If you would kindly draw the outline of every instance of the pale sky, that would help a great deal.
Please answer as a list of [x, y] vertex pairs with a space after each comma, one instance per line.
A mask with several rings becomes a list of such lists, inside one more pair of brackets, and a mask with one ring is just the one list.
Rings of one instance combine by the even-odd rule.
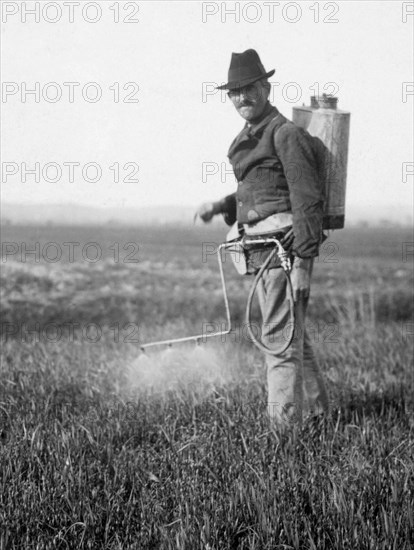
[[[403, 176], [403, 164], [413, 161], [413, 19], [413, 3], [396, 1], [278, 2], [213, 2], [179, 1], [109, 2], [39, 2], [39, 23], [23, 9], [33, 8], [36, 2], [2, 2], [2, 75], [3, 85], [2, 124], [3, 202], [24, 203], [78, 203], [90, 205], [139, 207], [160, 204], [196, 205], [202, 201], [216, 199], [235, 190], [234, 176], [226, 174], [228, 146], [244, 123], [226, 97], [219, 92], [203, 96], [203, 87], [226, 82], [231, 53], [256, 48], [267, 71], [275, 69], [272, 103], [289, 119], [294, 105], [308, 104], [316, 82], [322, 94], [327, 83], [334, 83], [341, 109], [352, 112], [348, 172], [347, 204], [369, 209], [404, 207], [408, 213], [413, 205], [413, 175]], [[46, 164], [55, 162], [62, 171], [61, 181], [47, 182], [42, 173]], [[31, 170], [40, 162], [40, 182], [28, 173], [26, 182], [22, 181], [22, 162]], [[22, 88], [33, 89], [38, 81], [41, 98], [28, 94], [22, 102]], [[95, 162], [102, 172], [99, 182], [87, 182], [98, 174], [92, 164], [82, 177], [82, 167]], [[203, 162], [217, 168], [217, 173], [202, 179]], [[99, 102], [87, 102], [82, 95], [93, 100], [96, 90], [103, 92]], [[55, 178], [54, 164], [46, 169], [46, 180]], [[73, 162], [74, 182], [70, 182], [68, 164]], [[70, 86], [64, 83], [73, 82], [73, 102], [69, 101]], [[58, 17], [57, 4], [61, 9], [60, 22], [47, 22]], [[56, 92], [63, 94], [57, 102], [46, 101], [54, 98]], [[229, 11], [239, 11], [239, 23]], [[122, 102], [127, 96], [139, 102]], [[18, 173], [5, 175], [5, 168]], [[137, 22], [123, 23], [125, 17]], [[120, 102], [113, 101], [118, 90]], [[119, 182], [114, 181], [119, 166]]]

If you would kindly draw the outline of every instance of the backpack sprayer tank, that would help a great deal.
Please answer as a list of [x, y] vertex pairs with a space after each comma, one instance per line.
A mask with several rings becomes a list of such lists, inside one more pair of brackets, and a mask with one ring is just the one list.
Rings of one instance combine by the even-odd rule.
[[350, 113], [337, 109], [337, 98], [325, 94], [321, 97], [312, 97], [310, 106], [293, 107], [292, 121], [297, 125], [305, 129], [315, 138], [314, 142], [319, 161], [321, 182], [325, 191], [325, 199], [323, 229], [340, 229], [344, 227], [345, 217], [345, 202], [347, 167], [350, 120]]

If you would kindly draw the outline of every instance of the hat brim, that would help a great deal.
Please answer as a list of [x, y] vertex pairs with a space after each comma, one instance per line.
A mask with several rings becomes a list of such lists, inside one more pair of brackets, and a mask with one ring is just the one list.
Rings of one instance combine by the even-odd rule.
[[221, 90], [225, 90], [225, 89], [229, 90], [241, 88], [264, 78], [268, 78], [272, 76], [275, 72], [275, 69], [268, 72], [266, 73], [256, 77], [250, 78], [240, 81], [236, 82], [237, 81], [232, 81], [220, 86], [217, 86], [216, 89]]

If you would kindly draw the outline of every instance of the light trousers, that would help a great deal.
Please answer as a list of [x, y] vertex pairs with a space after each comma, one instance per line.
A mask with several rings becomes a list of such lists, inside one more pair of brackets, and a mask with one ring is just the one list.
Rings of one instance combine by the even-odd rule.
[[[266, 353], [267, 378], [268, 390], [268, 409], [269, 415], [281, 428], [293, 423], [301, 423], [305, 415], [329, 411], [329, 401], [324, 382], [313, 351], [310, 337], [305, 327], [305, 321], [308, 299], [294, 302], [295, 318], [294, 338], [290, 346], [284, 351], [278, 353], [286, 344], [293, 326], [290, 311], [291, 297], [286, 276], [281, 268], [274, 268], [265, 271], [258, 285], [257, 289], [262, 318], [261, 338], [264, 345], [277, 354]], [[312, 271], [313, 261], [309, 269]]]

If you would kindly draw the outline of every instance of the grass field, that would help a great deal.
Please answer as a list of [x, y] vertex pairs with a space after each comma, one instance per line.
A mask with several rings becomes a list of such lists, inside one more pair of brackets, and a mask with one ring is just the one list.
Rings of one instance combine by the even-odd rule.
[[333, 415], [325, 421], [310, 418], [289, 436], [281, 437], [267, 421], [265, 375], [262, 356], [248, 340], [243, 322], [245, 302], [251, 279], [238, 276], [228, 260], [224, 263], [236, 333], [199, 347], [180, 347], [163, 354], [140, 356], [140, 345], [148, 340], [200, 333], [208, 326], [221, 327], [225, 317], [214, 250], [223, 237], [224, 228], [155, 228], [37, 227], [2, 227], [1, 321], [0, 452], [0, 549], [255, 549], [259, 550], [314, 549], [411, 549], [414, 544], [414, 424], [412, 232], [403, 228], [349, 229], [331, 235], [315, 265], [308, 325], [328, 385]]

